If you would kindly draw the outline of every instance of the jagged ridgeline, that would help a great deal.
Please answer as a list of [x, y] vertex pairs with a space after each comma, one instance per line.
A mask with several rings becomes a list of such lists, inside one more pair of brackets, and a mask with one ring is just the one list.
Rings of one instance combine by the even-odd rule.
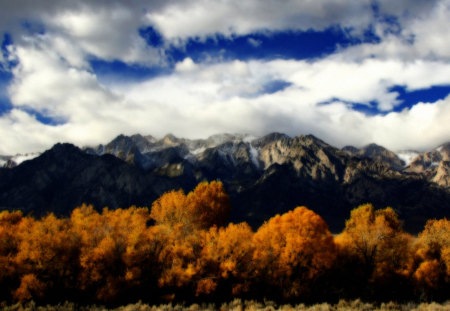
[[108, 144], [81, 149], [69, 144], [59, 144], [35, 158], [14, 166], [14, 157], [1, 157], [9, 168], [0, 168], [0, 208], [9, 210], [16, 209], [38, 216], [51, 212], [61, 215], [69, 215], [74, 208], [84, 202], [92, 203], [98, 210], [105, 206], [112, 208], [147, 205], [169, 189], [181, 189], [189, 192], [201, 181], [221, 180], [230, 196], [233, 208], [229, 220], [234, 222], [247, 221], [254, 229], [276, 213], [283, 213], [298, 205], [304, 205], [318, 213], [327, 221], [332, 231], [339, 232], [344, 226], [346, 217], [351, 209], [368, 201], [378, 208], [392, 206], [404, 221], [405, 228], [411, 232], [419, 232], [427, 219], [444, 217], [450, 215], [450, 143], [444, 144], [432, 151], [421, 154], [411, 151], [395, 153], [374, 144], [359, 149], [354, 147], [336, 148], [311, 135], [292, 137], [277, 132], [258, 138], [245, 135], [215, 135], [206, 139], [190, 140], [168, 135], [161, 139], [138, 135], [128, 136], [120, 135]]

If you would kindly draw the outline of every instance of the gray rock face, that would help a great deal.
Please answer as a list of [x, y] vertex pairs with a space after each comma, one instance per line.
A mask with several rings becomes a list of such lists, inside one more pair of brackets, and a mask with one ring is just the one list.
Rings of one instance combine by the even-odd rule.
[[383, 163], [387, 165], [391, 168], [395, 170], [401, 170], [405, 167], [405, 162], [398, 157], [395, 153], [383, 147], [376, 144], [370, 144], [360, 149], [352, 146], [345, 146], [342, 150], [352, 155], [364, 158], [369, 158], [375, 161]]
[[326, 143], [310, 135], [308, 136], [300, 136], [293, 138], [284, 138], [270, 142], [260, 148], [260, 158], [266, 169], [275, 164], [292, 166], [298, 176], [314, 180], [331, 181], [341, 181], [343, 177], [344, 166], [347, 159], [346, 155], [339, 150], [326, 144]]
[[444, 144], [433, 150], [424, 153], [417, 156], [404, 171], [419, 174], [423, 176], [429, 180], [441, 186], [449, 188], [450, 186], [450, 142]]
[[223, 182], [232, 199], [233, 209], [230, 220], [237, 222], [247, 221], [255, 228], [270, 217], [302, 205], [309, 207], [321, 215], [335, 232], [342, 229], [351, 209], [361, 204], [370, 202], [380, 209], [391, 205], [405, 221], [405, 227], [412, 232], [420, 231], [427, 219], [444, 217], [450, 215], [449, 164], [449, 145], [445, 144], [430, 153], [421, 155], [406, 168], [401, 167], [401, 160], [388, 150], [374, 144], [360, 149], [349, 147], [340, 150], [311, 135], [292, 137], [277, 132], [257, 138], [246, 135], [225, 134], [212, 136], [206, 139], [190, 140], [168, 135], [160, 139], [140, 135], [126, 136], [120, 135], [108, 144], [81, 150], [69, 144], [58, 144], [38, 157], [13, 168], [0, 170], [0, 208], [20, 209], [38, 216], [51, 211], [66, 215], [75, 207], [83, 202], [92, 203], [98, 208], [108, 207], [150, 206], [152, 201], [166, 191], [181, 188], [189, 192], [199, 181], [219, 179]]

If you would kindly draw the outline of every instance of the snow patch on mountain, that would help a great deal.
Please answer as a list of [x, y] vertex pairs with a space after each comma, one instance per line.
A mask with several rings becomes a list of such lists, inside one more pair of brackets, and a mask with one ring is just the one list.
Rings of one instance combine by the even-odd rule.
[[0, 156], [0, 167], [3, 167], [8, 164], [8, 161], [10, 161], [14, 164], [13, 166], [19, 165], [24, 162], [28, 160], [29, 160], [33, 159], [37, 157], [42, 153], [31, 153], [27, 154], [19, 154], [12, 156]]
[[207, 138], [208, 143], [209, 147], [215, 147], [225, 143], [226, 142], [235, 140], [236, 136], [231, 134], [226, 133], [224, 134], [219, 134], [213, 135]]
[[194, 155], [198, 155], [202, 153], [206, 150], [206, 147], [204, 146], [199, 148], [198, 148], [190, 151], [190, 153]]
[[259, 150], [256, 148], [250, 143], [248, 143], [250, 153], [251, 161], [254, 163], [255, 167], [260, 168], [259, 155]]
[[405, 162], [405, 166], [408, 166], [419, 154], [419, 152], [408, 150], [404, 151], [400, 151], [396, 153], [397, 157], [401, 159], [401, 160]]
[[40, 155], [40, 153], [31, 153], [29, 154], [23, 154], [25, 155], [20, 154], [12, 157], [12, 160], [18, 165], [25, 161], [33, 159]]
[[260, 138], [260, 137], [255, 136], [251, 135], [245, 135], [242, 140], [243, 142], [247, 143], [251, 143], [256, 140]]

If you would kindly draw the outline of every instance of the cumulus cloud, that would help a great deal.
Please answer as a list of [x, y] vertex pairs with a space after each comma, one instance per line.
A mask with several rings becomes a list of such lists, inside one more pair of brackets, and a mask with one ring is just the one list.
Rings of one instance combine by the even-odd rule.
[[158, 28], [167, 39], [185, 39], [195, 37], [203, 38], [220, 33], [227, 36], [234, 34], [240, 35], [264, 30], [279, 31], [288, 29], [301, 30], [307, 30], [311, 29], [322, 30], [331, 26], [339, 24], [348, 29], [360, 30], [366, 27], [372, 19], [370, 7], [370, 1], [353, 0], [349, 1], [334, 0], [314, 1], [300, 1], [290, 0], [281, 2], [275, 0], [265, 1], [263, 6], [258, 0], [241, 1], [237, 0], [222, 2], [208, 0], [194, 1], [171, 2], [160, 10], [148, 12], [147, 19]]
[[[83, 53], [83, 57], [95, 57], [107, 60], [119, 60], [129, 63], [137, 63], [151, 65], [164, 63], [165, 59], [160, 49], [149, 47], [139, 33], [139, 29], [148, 25], [145, 19], [144, 11], [158, 9], [164, 1], [157, 1], [125, 3], [117, 0], [107, 1], [71, 1], [67, 0], [23, 1], [1, 1], [0, 6], [0, 32], [5, 33], [10, 33], [16, 43], [21, 44], [31, 34], [45, 32], [51, 36], [55, 44], [54, 48], [60, 49], [66, 55], [74, 54], [72, 48]], [[79, 61], [79, 57], [67, 57]]]
[[132, 11], [124, 7], [118, 7], [113, 9], [96, 11], [85, 8], [78, 11], [67, 11], [56, 15], [50, 20], [50, 24], [58, 34], [74, 42], [88, 54], [109, 61], [118, 59], [127, 63], [139, 63], [149, 65], [160, 65], [164, 63], [163, 52], [159, 49], [148, 46], [143, 38], [139, 36], [138, 29], [145, 24], [142, 20], [136, 18]]
[[[13, 77], [8, 89], [8, 96], [13, 108], [0, 116], [0, 154], [40, 151], [59, 141], [69, 141], [81, 146], [107, 142], [120, 133], [129, 134], [140, 133], [161, 136], [169, 132], [185, 137], [202, 137], [221, 132], [244, 132], [257, 135], [278, 131], [294, 135], [311, 133], [337, 146], [351, 144], [360, 146], [374, 141], [392, 149], [428, 149], [450, 139], [450, 97], [434, 102], [417, 104], [400, 112], [392, 112], [401, 102], [391, 87], [401, 85], [409, 91], [450, 84], [450, 59], [448, 23], [450, 15], [450, 0], [416, 1], [361, 0], [279, 1], [236, 0], [221, 2], [209, 0], [125, 2], [121, 1], [88, 1], [50, 0], [46, 1], [0, 1], [0, 33], [10, 33], [14, 42], [6, 56], [18, 63], [10, 69]], [[236, 36], [256, 33], [269, 35], [277, 31], [320, 31], [331, 27], [339, 27], [352, 37], [362, 38], [369, 28], [379, 40], [339, 49], [329, 57], [304, 61], [283, 59], [240, 61], [236, 60], [197, 62], [188, 57], [174, 64], [172, 72], [144, 80], [104, 85], [90, 66], [90, 60], [119, 61], [144, 67], [165, 66], [170, 62], [165, 49], [175, 44], [180, 47], [189, 40], [202, 40], [219, 35], [232, 39]], [[162, 34], [163, 44], [157, 47], [149, 46], [138, 30], [150, 26]], [[382, 114], [370, 116], [354, 110], [355, 103], [369, 106], [375, 103]], [[275, 81], [283, 84], [282, 88], [267, 93], [266, 87]], [[54, 124], [44, 124], [37, 119], [38, 114], [54, 120]], [[256, 40], [248, 39], [246, 44], [259, 48]]]
[[[133, 85], [132, 87], [117, 89], [127, 100], [143, 107], [152, 107], [152, 114], [157, 110], [157, 119], [153, 119], [146, 128], [152, 133], [163, 135], [166, 131], [166, 124], [175, 134], [192, 137], [204, 137], [213, 133], [230, 131], [247, 132], [258, 135], [273, 131], [282, 131], [292, 135], [312, 133], [339, 146], [347, 144], [361, 145], [371, 142], [377, 142], [393, 149], [426, 148], [439, 144], [448, 138], [449, 98], [433, 103], [421, 103], [408, 110], [377, 116], [368, 116], [354, 110], [348, 102], [365, 103], [382, 99], [387, 101], [382, 104], [394, 106], [397, 102], [396, 93], [390, 93], [388, 89], [394, 85], [404, 85], [412, 89], [426, 88], [434, 84], [449, 83], [445, 75], [450, 69], [450, 65], [424, 62], [408, 63], [390, 61], [368, 60], [362, 63], [344, 63], [331, 58], [311, 63], [304, 61], [232, 62], [210, 65], [196, 65], [195, 71], [189, 71]], [[288, 87], [278, 92], [248, 98], [239, 85], [246, 85], [243, 89], [256, 91], [269, 80], [279, 79], [292, 83]], [[422, 78], [432, 72], [435, 77], [427, 82]], [[388, 82], [385, 78], [387, 72], [390, 78]], [[190, 59], [179, 64], [191, 63]], [[320, 105], [325, 100], [330, 103]]]
[[[83, 69], [73, 68], [56, 54], [49, 53], [35, 45], [34, 49], [17, 49], [17, 58], [21, 61], [14, 72], [16, 78], [10, 88], [10, 96], [16, 108], [25, 107], [65, 120], [64, 124], [56, 126], [44, 125], [17, 108], [0, 120], [3, 130], [11, 126], [8, 137], [2, 137], [3, 152], [10, 150], [25, 152], [43, 145], [47, 147], [57, 141], [70, 141], [82, 145], [104, 142], [120, 133], [131, 134], [137, 132], [162, 136], [167, 132], [186, 137], [202, 137], [221, 132], [244, 132], [261, 135], [271, 131], [281, 131], [292, 135], [312, 133], [338, 146], [346, 144], [362, 145], [373, 141], [394, 149], [417, 148], [427, 148], [438, 144], [448, 138], [450, 119], [449, 98], [435, 103], [422, 103], [400, 113], [392, 112], [384, 116], [367, 116], [352, 109], [350, 102], [369, 104], [373, 100], [387, 100], [382, 105], [393, 105], [397, 103], [395, 93], [390, 93], [389, 88], [394, 85], [405, 85], [411, 90], [447, 83], [450, 64], [423, 61], [407, 63], [372, 59], [361, 62], [344, 62], [334, 56], [316, 62], [285, 60], [241, 62], [233, 61], [215, 64], [196, 64], [190, 59], [186, 59], [176, 65], [172, 74], [138, 83], [114, 86], [110, 89], [100, 84], [92, 73]], [[248, 91], [256, 94], [268, 82], [274, 80], [290, 82], [289, 86], [279, 92], [248, 97]], [[422, 79], [428, 75], [432, 79]]]
[[[377, 2], [380, 8], [381, 16], [389, 21], [377, 19], [373, 20], [373, 25], [376, 35], [380, 37], [382, 42], [370, 43], [354, 46], [343, 52], [350, 59], [363, 59], [368, 57], [372, 57], [388, 59], [414, 60], [421, 59], [450, 61], [450, 47], [448, 43], [450, 39], [450, 34], [447, 30], [450, 13], [450, 0], [444, 0], [422, 1], [406, 0], [393, 2], [393, 1], [384, 0]], [[394, 33], [387, 31], [389, 27], [393, 26], [392, 22], [399, 31]]]

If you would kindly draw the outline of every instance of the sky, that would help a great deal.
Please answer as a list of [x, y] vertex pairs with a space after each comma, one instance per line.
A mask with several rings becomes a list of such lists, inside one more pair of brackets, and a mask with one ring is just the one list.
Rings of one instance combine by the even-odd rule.
[[168, 133], [187, 138], [204, 138], [217, 133], [245, 133], [258, 136], [281, 131], [291, 136], [312, 134], [337, 147], [352, 145], [359, 147], [375, 142], [392, 150], [428, 150], [450, 140], [450, 0], [194, 0], [177, 1], [165, 0], [141, 1], [1, 0], [0, 5], [0, 155], [43, 151], [58, 142], [71, 142], [81, 147], [108, 142], [119, 134], [131, 135], [136, 133], [161, 137]]

